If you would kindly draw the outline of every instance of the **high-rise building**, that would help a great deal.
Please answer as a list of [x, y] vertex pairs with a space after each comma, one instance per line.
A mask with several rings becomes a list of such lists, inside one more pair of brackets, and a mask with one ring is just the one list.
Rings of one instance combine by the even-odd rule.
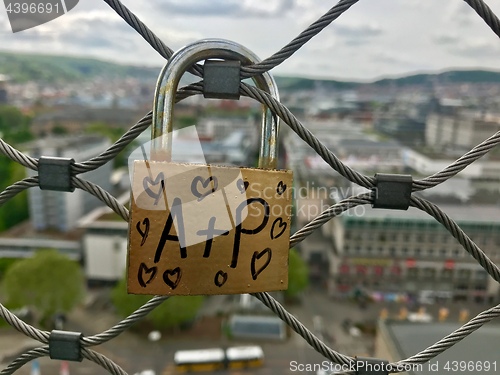
[[[336, 252], [334, 260], [330, 262], [331, 290], [334, 295], [341, 295], [363, 289], [377, 299], [396, 299], [414, 296], [418, 298], [424, 294], [441, 299], [486, 302], [497, 300], [500, 296], [500, 287], [478, 263], [446, 229], [427, 213], [411, 208], [407, 211], [376, 209], [361, 206], [356, 210], [352, 210], [343, 215], [337, 220], [333, 220], [330, 226]], [[463, 205], [440, 205], [441, 209], [457, 222], [469, 237], [496, 263], [500, 257], [498, 247], [500, 243], [500, 209], [495, 206]]]
[[[74, 228], [78, 220], [84, 215], [100, 205], [100, 201], [92, 195], [79, 189], [70, 193], [30, 188], [29, 195], [30, 216], [34, 229], [39, 230], [53, 229], [64, 232]], [[33, 157], [47, 156], [68, 158], [72, 158], [77, 162], [85, 161], [105, 151], [111, 142], [101, 136], [76, 136], [50, 137], [36, 140], [25, 145], [25, 150]], [[88, 172], [78, 176], [85, 180], [92, 182], [109, 191], [111, 187], [110, 177], [112, 170], [112, 162], [109, 162], [96, 170]], [[28, 174], [32, 177], [36, 172], [29, 170]]]

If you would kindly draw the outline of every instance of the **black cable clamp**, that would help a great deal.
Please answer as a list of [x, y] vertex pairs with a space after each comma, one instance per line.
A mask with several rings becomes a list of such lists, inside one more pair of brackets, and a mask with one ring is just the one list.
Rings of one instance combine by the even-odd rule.
[[64, 331], [56, 330], [52, 330], [49, 337], [49, 354], [51, 359], [60, 360], [72, 361], [76, 361], [81, 362], [83, 359], [81, 348], [81, 339], [83, 336], [83, 334], [79, 332]]
[[358, 375], [389, 375], [389, 361], [375, 358], [368, 358], [355, 356], [355, 360], [356, 371], [355, 374]]
[[379, 208], [401, 210], [407, 210], [410, 205], [413, 180], [411, 175], [391, 174], [387, 174], [375, 173], [376, 185], [374, 189], [375, 195], [374, 203], [372, 205], [373, 208]]
[[239, 100], [240, 96], [240, 74], [241, 62], [234, 60], [226, 60], [222, 61], [216, 60], [206, 60], [204, 64], [203, 75], [203, 94], [205, 98], [230, 99]]
[[75, 161], [71, 158], [65, 158], [41, 156], [38, 161], [39, 185], [40, 189], [44, 190], [48, 190], [69, 192], [73, 192], [76, 188], [72, 186], [71, 177], [72, 177], [71, 172], [72, 166]]

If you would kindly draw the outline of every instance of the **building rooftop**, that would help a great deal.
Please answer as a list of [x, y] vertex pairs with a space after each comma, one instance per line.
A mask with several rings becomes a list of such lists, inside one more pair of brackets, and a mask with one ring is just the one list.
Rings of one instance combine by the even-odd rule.
[[65, 136], [53, 136], [42, 138], [37, 139], [33, 141], [25, 143], [22, 146], [23, 149], [30, 150], [36, 150], [49, 148], [56, 149], [84, 149], [90, 146], [96, 145], [102, 143], [104, 139], [102, 136], [94, 135], [67, 135]]
[[[457, 222], [480, 223], [500, 223], [500, 207], [491, 205], [453, 205], [439, 204], [439, 206], [446, 214]], [[362, 215], [359, 208], [349, 210], [343, 216], [352, 220], [365, 220], [369, 219], [384, 220], [427, 220], [436, 222], [434, 218], [425, 212], [411, 206], [407, 211], [384, 209], [374, 209], [366, 205]]]
[[[428, 362], [422, 366], [422, 371], [414, 371], [413, 374], [418, 375], [434, 375], [437, 373], [455, 372], [453, 371], [447, 371], [444, 367], [447, 361], [463, 361], [467, 362], [472, 361], [475, 365], [479, 362], [485, 363], [489, 361], [492, 367], [495, 360], [497, 368], [490, 367], [489, 371], [485, 371], [484, 366], [482, 371], [477, 368], [473, 371], [461, 371], [462, 374], [489, 374], [498, 371], [499, 362], [498, 339], [500, 336], [500, 324], [489, 323], [479, 329], [434, 359], [429, 363], [433, 364], [438, 363], [437, 370], [429, 368]], [[424, 323], [396, 322], [390, 321], [385, 324], [388, 333], [401, 359], [406, 358], [417, 353], [438, 341], [460, 327], [461, 325], [457, 323], [438, 322]]]

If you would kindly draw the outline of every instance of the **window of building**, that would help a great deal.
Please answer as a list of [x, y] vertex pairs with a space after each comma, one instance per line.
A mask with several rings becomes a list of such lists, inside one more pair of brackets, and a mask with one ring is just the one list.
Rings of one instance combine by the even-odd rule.
[[471, 276], [471, 270], [465, 269], [460, 269], [457, 271], [457, 275], [458, 279], [463, 280], [469, 280]]
[[422, 275], [424, 279], [428, 280], [432, 280], [435, 278], [436, 274], [436, 270], [433, 268], [428, 267], [423, 269], [423, 275]]
[[366, 275], [367, 273], [367, 267], [365, 266], [360, 265], [356, 266], [356, 273], [359, 275]]
[[414, 267], [415, 268], [408, 268], [407, 271], [407, 277], [410, 278], [415, 278], [417, 277], [419, 272], [418, 273], [418, 268]]
[[434, 234], [430, 234], [428, 237], [428, 242], [433, 243], [435, 242], [435, 236]]
[[475, 280], [487, 280], [489, 276], [487, 272], [484, 270], [477, 270], [476, 272], [475, 270], [474, 276]]
[[405, 241], [409, 241], [410, 239], [410, 235], [408, 233], [404, 233], [403, 236], [403, 240]]
[[446, 280], [451, 280], [453, 276], [453, 269], [449, 269], [445, 268], [446, 269], [442, 269], [440, 275], [441, 279]]
[[339, 268], [339, 273], [345, 275], [345, 274], [349, 274], [350, 273], [350, 269], [349, 265], [345, 264], [342, 264]]
[[392, 256], [395, 256], [396, 254], [396, 249], [393, 247], [392, 246], [389, 250], [389, 254]]
[[476, 284], [474, 288], [477, 291], [483, 291], [487, 290], [487, 285], [485, 284]]

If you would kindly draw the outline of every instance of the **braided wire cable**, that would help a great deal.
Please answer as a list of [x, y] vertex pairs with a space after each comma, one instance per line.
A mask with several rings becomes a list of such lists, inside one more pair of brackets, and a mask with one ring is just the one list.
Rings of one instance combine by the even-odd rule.
[[[165, 44], [132, 12], [118, 0], [104, 0], [121, 18], [139, 34], [163, 57], [167, 60], [172, 56], [173, 50], [171, 49]], [[189, 72], [198, 76], [202, 76], [202, 66], [196, 65], [189, 70]]]
[[100, 167], [110, 161], [122, 151], [149, 126], [151, 125], [152, 115], [151, 111], [143, 117], [112, 145], [102, 153], [97, 156], [92, 158], [87, 161], [80, 163], [74, 163], [71, 171], [75, 174], [79, 174], [94, 170]]
[[27, 155], [19, 151], [11, 146], [2, 139], [0, 137], [0, 152], [8, 157], [12, 160], [24, 166], [33, 170], [37, 170], [38, 166], [38, 160]]
[[397, 366], [397, 364], [413, 364], [424, 363], [434, 358], [460, 341], [490, 321], [500, 316], [500, 305], [491, 308], [480, 313], [472, 319], [456, 330], [434, 344], [422, 351], [404, 360], [392, 364], [393, 366]]
[[500, 20], [483, 0], [464, 0], [470, 7], [474, 9], [479, 16], [480, 16], [496, 35], [500, 37]]
[[111, 328], [99, 334], [92, 336], [86, 337], [82, 337], [81, 341], [83, 346], [93, 346], [101, 344], [110, 340], [115, 337], [116, 337], [128, 328], [143, 318], [148, 314], [155, 308], [165, 301], [170, 297], [168, 296], [155, 296], [146, 303], [125, 319], [124, 319], [117, 324]]
[[411, 205], [421, 210], [426, 212], [433, 217], [447, 229], [459, 242], [483, 268], [494, 279], [498, 282], [500, 282], [500, 270], [498, 266], [488, 258], [488, 257], [467, 235], [451, 218], [436, 205], [422, 198], [416, 196], [412, 196], [411, 201]]
[[242, 78], [247, 78], [261, 74], [272, 69], [282, 63], [300, 49], [305, 44], [329, 25], [359, 0], [340, 0], [337, 4], [300, 34], [278, 52], [258, 63], [253, 65], [242, 66], [241, 71]]
[[430, 176], [420, 180], [415, 180], [413, 184], [413, 191], [424, 190], [435, 186], [451, 178], [483, 156], [500, 143], [500, 130], [473, 148], [447, 167], [440, 171]]
[[332, 361], [332, 362], [342, 364], [348, 364], [354, 360], [350, 357], [337, 352], [326, 345], [308, 329], [296, 318], [291, 314], [275, 299], [267, 292], [261, 292], [259, 293], [252, 293], [253, 296], [257, 298], [297, 333], [307, 341], [316, 351]]
[[34, 348], [22, 354], [8, 365], [7, 367], [0, 371], [0, 375], [10, 375], [27, 363], [32, 360], [49, 355], [49, 346], [44, 346], [42, 347]]
[[0, 317], [4, 319], [7, 323], [18, 331], [33, 339], [38, 341], [42, 343], [48, 343], [50, 332], [40, 330], [26, 323], [20, 319], [6, 308], [0, 303]]
[[294, 115], [282, 104], [269, 94], [255, 87], [242, 83], [240, 86], [241, 94], [252, 98], [267, 106], [273, 113], [279, 117], [303, 140], [337, 172], [349, 180], [356, 183], [361, 186], [370, 189], [375, 187], [375, 179], [364, 175], [350, 168], [337, 158], [320, 140], [298, 121]]
[[106, 191], [99, 186], [93, 183], [79, 178], [74, 175], [71, 179], [73, 186], [81, 189], [93, 195], [99, 199], [103, 202], [117, 214], [121, 217], [126, 221], [130, 220], [129, 219], [129, 212], [127, 208], [122, 204], [118, 202], [116, 198]]
[[[112, 145], [102, 153], [97, 156], [92, 158], [87, 161], [80, 163], [74, 163], [71, 171], [75, 174], [79, 174], [94, 170], [110, 161], [114, 158], [151, 125], [152, 121], [152, 111], [151, 111], [143, 117]], [[182, 88], [176, 93], [176, 103], [191, 96], [203, 93], [203, 85], [200, 81]]]
[[[342, 162], [306, 128], [302, 125], [288, 109], [268, 94], [256, 88], [242, 83], [240, 89], [242, 94], [253, 98], [265, 105], [290, 126], [293, 131], [310, 146], [336, 171], [349, 180], [369, 189], [375, 188], [375, 179], [356, 172]], [[335, 6], [279, 51], [260, 63], [242, 67], [241, 77], [246, 78], [261, 74], [282, 63], [359, 0], [341, 0]], [[82, 338], [83, 352], [84, 357], [98, 364], [113, 374], [125, 374], [123, 369], [103, 355], [87, 348], [111, 340], [150, 312], [168, 298], [168, 296], [156, 296], [132, 314], [108, 330], [94, 336]], [[500, 270], [451, 218], [437, 206], [417, 196], [412, 196], [411, 205], [426, 212], [440, 222], [496, 281], [500, 283]], [[479, 314], [461, 327], [428, 348], [407, 359], [391, 364], [394, 373], [399, 364], [424, 363], [440, 354], [488, 322], [500, 315], [500, 304]], [[253, 294], [300, 335], [317, 351], [334, 362], [341, 364], [352, 364], [353, 359], [329, 348], [273, 298], [266, 292]], [[434, 187], [454, 176], [500, 143], [500, 131], [478, 145], [441, 171], [423, 179], [414, 181], [413, 190], [417, 191]], [[332, 218], [351, 208], [373, 202], [373, 193], [365, 193], [344, 200], [328, 208], [290, 237], [290, 246], [294, 246]], [[72, 172], [77, 174], [96, 169], [111, 160], [151, 124], [150, 112], [104, 152], [91, 160], [74, 164]], [[118, 0], [103, 0], [165, 58], [169, 59], [173, 52], [145, 24]], [[125, 220], [129, 219], [129, 211], [106, 191], [97, 185], [73, 176], [72, 181], [73, 185], [97, 197]], [[23, 322], [0, 304], [0, 315], [17, 330], [43, 343], [47, 343], [50, 333], [39, 330]], [[496, 34], [500, 37], [500, 21], [483, 0], [465, 0]], [[29, 169], [38, 170], [38, 160], [23, 154], [0, 139], [0, 152]], [[0, 206], [20, 192], [30, 187], [38, 186], [38, 177], [29, 177], [15, 183], [0, 193]], [[12, 362], [1, 374], [10, 374], [32, 359], [49, 354], [46, 346], [28, 351]], [[178, 90], [176, 101], [203, 92], [203, 83], [199, 82]], [[202, 76], [202, 66], [196, 65], [190, 70], [194, 74]]]
[[99, 365], [105, 369], [110, 373], [114, 375], [127, 375], [127, 373], [118, 365], [113, 361], [104, 355], [97, 352], [91, 349], [87, 348], [82, 348], [82, 353], [83, 357]]
[[290, 248], [301, 242], [316, 230], [334, 217], [349, 209], [356, 207], [360, 205], [372, 203], [373, 199], [373, 193], [363, 193], [356, 196], [345, 199], [323, 211], [323, 212], [297, 231], [290, 237]]
[[8, 201], [19, 193], [31, 187], [39, 186], [38, 175], [33, 177], [29, 177], [15, 183], [9, 186], [0, 193], [0, 207]]

